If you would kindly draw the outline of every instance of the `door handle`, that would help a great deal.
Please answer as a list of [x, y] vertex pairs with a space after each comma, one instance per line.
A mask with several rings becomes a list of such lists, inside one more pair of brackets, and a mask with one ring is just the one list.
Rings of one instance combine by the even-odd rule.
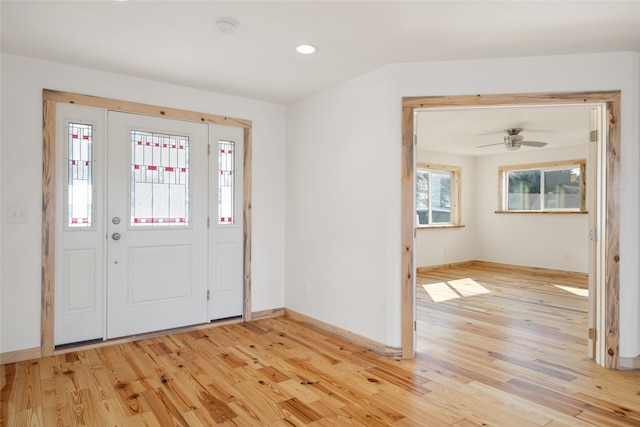
[[121, 234], [116, 232], [112, 234], [112, 239], [118, 241], [116, 240], [120, 240], [121, 236]]

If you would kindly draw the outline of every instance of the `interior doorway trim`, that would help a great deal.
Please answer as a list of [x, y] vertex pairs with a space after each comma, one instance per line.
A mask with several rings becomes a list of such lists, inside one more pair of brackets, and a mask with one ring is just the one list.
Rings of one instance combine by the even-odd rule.
[[251, 321], [251, 208], [252, 122], [248, 120], [125, 101], [59, 91], [43, 89], [43, 162], [42, 185], [42, 248], [41, 252], [42, 268], [41, 284], [42, 290], [41, 319], [41, 357], [54, 354], [54, 308], [55, 272], [55, 204], [56, 184], [55, 180], [56, 166], [56, 103], [68, 103], [125, 112], [149, 115], [195, 122], [210, 123], [244, 128], [244, 191], [243, 214], [244, 219], [243, 242], [244, 249], [243, 298], [243, 321]]
[[620, 209], [620, 91], [608, 91], [606, 92], [578, 92], [445, 96], [423, 97], [404, 97], [402, 101], [402, 138], [401, 229], [401, 342], [403, 358], [410, 359], [414, 357], [414, 338], [415, 330], [414, 313], [415, 305], [414, 280], [416, 268], [414, 264], [414, 187], [415, 178], [414, 125], [414, 114], [416, 109], [464, 107], [585, 104], [605, 104], [606, 162], [606, 188], [601, 203], [606, 204], [601, 208], [607, 215], [604, 248], [604, 310], [604, 331], [600, 332], [605, 348], [604, 368], [619, 369], [619, 291], [620, 279], [619, 275]]

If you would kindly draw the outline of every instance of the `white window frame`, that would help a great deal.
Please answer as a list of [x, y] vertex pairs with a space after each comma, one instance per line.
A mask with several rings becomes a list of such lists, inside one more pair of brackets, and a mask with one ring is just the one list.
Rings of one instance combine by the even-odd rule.
[[[498, 201], [498, 209], [495, 213], [523, 213], [546, 214], [561, 213], [578, 214], [587, 213], [586, 204], [586, 159], [549, 162], [529, 164], [502, 166], [498, 168], [498, 180], [499, 184]], [[544, 186], [544, 173], [554, 171], [564, 170], [580, 168], [579, 182], [580, 194], [580, 202], [578, 208], [548, 208], [544, 206], [545, 201]], [[540, 208], [528, 210], [516, 209], [510, 210], [508, 203], [508, 177], [511, 172], [523, 172], [525, 171], [540, 171], [541, 182], [540, 183]]]
[[431, 221], [432, 213], [431, 202], [432, 200], [431, 193], [429, 199], [429, 212], [430, 222], [427, 224], [420, 224], [417, 208], [417, 201], [418, 197], [416, 184], [416, 228], [435, 228], [462, 227], [461, 220], [461, 168], [457, 166], [442, 165], [426, 163], [416, 163], [416, 172], [419, 170], [426, 170], [430, 172], [451, 173], [451, 194], [450, 198], [451, 222], [440, 222], [434, 223]]

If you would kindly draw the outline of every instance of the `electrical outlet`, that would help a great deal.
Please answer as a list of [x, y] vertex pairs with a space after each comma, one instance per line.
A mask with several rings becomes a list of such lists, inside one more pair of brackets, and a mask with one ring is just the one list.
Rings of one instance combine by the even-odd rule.
[[27, 223], [28, 219], [27, 208], [25, 207], [7, 207], [7, 223]]

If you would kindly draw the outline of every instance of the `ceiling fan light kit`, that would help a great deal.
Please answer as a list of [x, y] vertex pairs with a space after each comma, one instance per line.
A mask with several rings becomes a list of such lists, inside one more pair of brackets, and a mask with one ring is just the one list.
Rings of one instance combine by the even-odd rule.
[[[508, 134], [504, 138], [504, 144], [506, 149], [510, 151], [514, 151], [519, 149], [522, 145], [541, 148], [547, 145], [547, 142], [531, 141], [526, 141], [522, 135], [519, 133], [522, 132], [523, 128], [509, 128], [504, 130]], [[498, 143], [494, 144], [490, 144], [478, 146], [477, 148], [480, 148], [497, 145], [499, 145], [502, 143]]]
[[512, 151], [518, 150], [521, 146], [521, 141], [511, 140], [508, 136], [504, 136], [504, 143], [507, 150]]

